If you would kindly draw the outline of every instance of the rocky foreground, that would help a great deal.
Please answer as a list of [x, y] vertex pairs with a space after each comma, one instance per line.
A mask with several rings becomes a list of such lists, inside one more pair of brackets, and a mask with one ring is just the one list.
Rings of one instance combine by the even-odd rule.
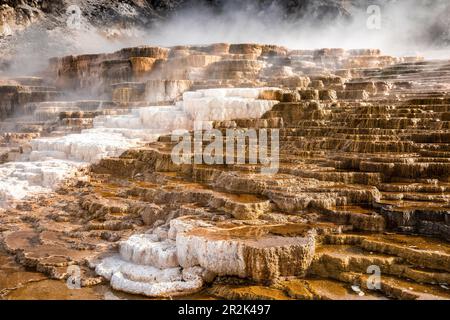
[[[130, 297], [117, 292], [160, 298], [173, 297], [244, 299], [449, 299], [450, 263], [450, 61], [427, 61], [418, 57], [390, 57], [374, 49], [344, 50], [340, 49], [292, 50], [277, 46], [248, 44], [214, 44], [209, 46], [147, 47], [128, 48], [114, 53], [53, 58], [45, 72], [37, 76], [6, 79], [0, 81], [0, 178], [0, 224], [2, 251], [0, 286], [2, 298], [89, 298]], [[241, 162], [217, 164], [175, 163], [170, 155], [177, 142], [172, 141], [171, 130], [186, 129], [193, 137], [195, 121], [201, 121], [208, 130], [250, 133], [249, 129], [279, 130], [279, 170], [264, 174], [265, 163], [249, 161], [250, 146]], [[63, 282], [68, 279], [82, 288], [70, 291]], [[380, 270], [379, 285], [372, 287], [374, 271]], [[211, 142], [204, 137], [200, 152]], [[222, 159], [236, 157], [225, 152]], [[198, 156], [198, 148], [188, 158]]]

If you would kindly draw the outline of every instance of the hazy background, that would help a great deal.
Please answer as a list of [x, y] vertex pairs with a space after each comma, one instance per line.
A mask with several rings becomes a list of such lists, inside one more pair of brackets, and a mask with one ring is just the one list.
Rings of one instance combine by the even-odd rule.
[[[450, 1], [431, 1], [417, 0], [395, 1], [335, 1], [335, 3], [343, 3], [344, 13], [337, 7], [329, 6], [333, 1], [318, 1], [295, 15], [288, 11], [286, 7], [273, 2], [264, 9], [252, 4], [243, 5], [231, 0], [219, 13], [204, 6], [183, 10], [167, 21], [159, 23], [145, 35], [146, 41], [165, 45], [197, 43], [226, 42], [258, 42], [284, 45], [290, 48], [307, 48], [340, 47], [348, 48], [377, 47], [388, 53], [397, 54], [413, 54], [448, 48], [448, 35], [435, 25], [441, 19], [443, 24], [448, 23], [450, 16], [448, 9]], [[367, 29], [367, 21], [370, 16], [366, 8], [375, 3], [380, 6], [381, 29]], [[450, 25], [446, 25], [448, 33]]]
[[[147, 44], [166, 46], [185, 44], [204, 44], [216, 42], [253, 42], [283, 45], [292, 49], [332, 47], [355, 48], [381, 48], [385, 54], [402, 55], [423, 55], [429, 58], [449, 58], [450, 28], [450, 0], [263, 0], [249, 1], [225, 0], [103, 1], [92, 1], [88, 0], [70, 1], [59, 0], [57, 5], [42, 10], [44, 18], [0, 42], [0, 50], [14, 58], [9, 69], [9, 73], [32, 73], [45, 65], [49, 57], [69, 54], [90, 53], [114, 51], [122, 47]], [[380, 29], [367, 29], [368, 12], [367, 8], [374, 4], [380, 7]], [[69, 28], [65, 23], [70, 14], [65, 9], [74, 4], [81, 8], [79, 29]]]

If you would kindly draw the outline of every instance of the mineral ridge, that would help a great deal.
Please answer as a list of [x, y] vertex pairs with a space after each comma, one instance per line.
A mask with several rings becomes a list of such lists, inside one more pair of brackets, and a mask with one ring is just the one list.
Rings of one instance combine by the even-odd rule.
[[[220, 43], [203, 46], [178, 46], [167, 48], [147, 46], [126, 48], [116, 52], [53, 58], [43, 74], [0, 79], [0, 237], [3, 250], [0, 254], [0, 295], [4, 298], [102, 298], [133, 297], [128, 294], [157, 298], [178, 296], [198, 298], [210, 297], [232, 299], [449, 299], [450, 262], [450, 61], [387, 56], [375, 49], [345, 49], [295, 50], [273, 45]], [[222, 163], [173, 162], [172, 152], [177, 144], [171, 133], [182, 130], [193, 138], [198, 121], [206, 131], [247, 133], [262, 129], [279, 132], [278, 171], [268, 174], [261, 171], [263, 161], [250, 162], [251, 147], [245, 149], [243, 161], [230, 161], [229, 149], [221, 155]], [[83, 289], [71, 293], [64, 281], [77, 284]], [[204, 134], [198, 150], [205, 151], [210, 142]], [[195, 149], [188, 157], [197, 157]]]

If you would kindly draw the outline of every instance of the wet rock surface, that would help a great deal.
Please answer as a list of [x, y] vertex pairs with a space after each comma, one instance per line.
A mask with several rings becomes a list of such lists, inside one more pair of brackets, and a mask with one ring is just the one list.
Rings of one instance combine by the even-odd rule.
[[[1, 297], [13, 299], [26, 298], [165, 298], [169, 297], [253, 299], [450, 299], [450, 226], [449, 61], [429, 61], [416, 57], [390, 57], [376, 50], [292, 50], [277, 46], [253, 44], [215, 44], [207, 46], [149, 47], [126, 48], [115, 53], [52, 58], [45, 78], [24, 77], [0, 81], [0, 160], [0, 219], [2, 272], [12, 277], [0, 278]], [[184, 128], [186, 136], [194, 137], [194, 120], [203, 120], [204, 130], [214, 128], [218, 132], [247, 132], [251, 129], [279, 130], [279, 162], [276, 172], [264, 173], [264, 162], [250, 162], [250, 149], [242, 155], [245, 161], [219, 164], [175, 163], [170, 155], [177, 143], [170, 138], [171, 130]], [[188, 152], [189, 160], [207, 148], [210, 141], [204, 137], [198, 150]], [[382, 273], [376, 290], [370, 284], [375, 269]], [[74, 100], [73, 92], [88, 94], [90, 100]], [[66, 286], [68, 279], [82, 288], [74, 291]]]

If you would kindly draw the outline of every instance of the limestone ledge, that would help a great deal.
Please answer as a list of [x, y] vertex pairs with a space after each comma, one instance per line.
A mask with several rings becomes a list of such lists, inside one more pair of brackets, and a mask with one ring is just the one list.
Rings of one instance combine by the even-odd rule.
[[120, 244], [120, 255], [106, 258], [96, 266], [96, 272], [110, 280], [113, 288], [127, 292], [142, 294], [155, 297], [190, 293], [201, 290], [205, 284], [211, 282], [215, 276], [235, 276], [252, 279], [259, 281], [274, 281], [281, 277], [305, 275], [314, 255], [316, 233], [314, 229], [307, 231], [303, 236], [285, 237], [268, 234], [264, 235], [257, 239], [247, 238], [238, 225], [222, 227], [220, 225], [186, 216], [170, 220], [170, 227], [166, 233], [162, 233], [155, 230], [150, 234], [134, 235]]

